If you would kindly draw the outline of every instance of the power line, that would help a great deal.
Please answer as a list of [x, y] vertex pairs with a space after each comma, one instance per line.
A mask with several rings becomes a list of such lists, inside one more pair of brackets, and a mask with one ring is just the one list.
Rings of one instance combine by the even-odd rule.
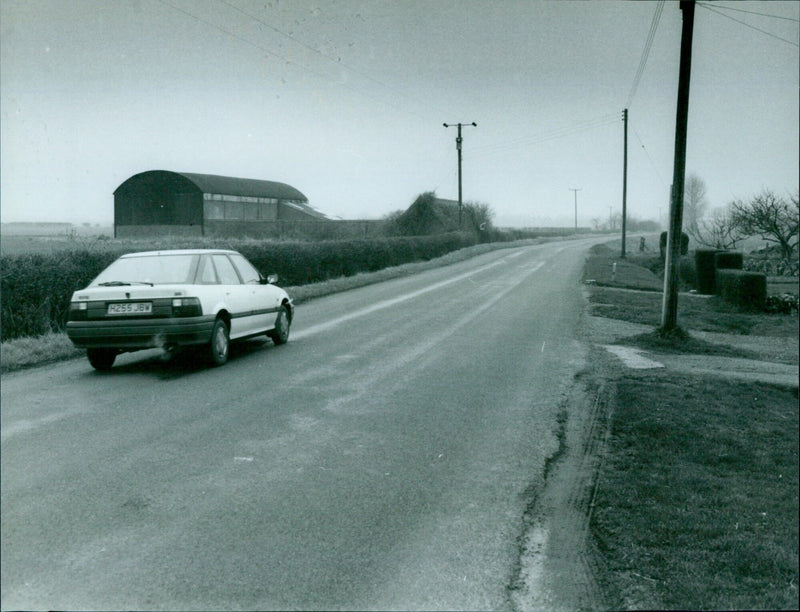
[[[790, 21], [800, 23], [800, 19], [796, 19], [792, 17], [781, 16], [777, 15], [741, 9], [720, 5], [716, 5], [713, 7], [719, 10], [723, 10], [739, 12], [772, 18]], [[697, 2], [697, 6], [709, 7], [708, 3], [701, 2]]]
[[636, 74], [625, 107], [629, 108], [632, 102], [645, 68], [649, 54], [661, 16], [665, 4], [665, 0], [660, 0], [657, 5], [652, 19], [650, 28]]
[[[331, 79], [327, 74], [323, 74], [273, 51], [264, 46], [239, 35], [217, 24], [171, 3], [166, 0], [157, 0], [162, 4], [195, 20], [201, 23], [219, 31], [282, 61], [289, 65], [293, 65], [316, 76], [330, 81]], [[343, 83], [335, 83], [338, 85], [376, 102], [390, 107], [396, 110], [417, 116], [418, 117], [427, 120], [428, 118], [414, 111], [407, 108], [403, 108], [385, 100], [381, 99]]]
[[800, 47], [800, 44], [776, 35], [766, 30], [757, 27], [735, 18], [720, 11], [715, 7], [713, 8], [706, 4], [697, 4], [705, 9], [750, 28], [771, 37], [796, 47]]
[[475, 147], [471, 150], [485, 154], [490, 154], [499, 153], [518, 148], [531, 146], [539, 143], [572, 135], [592, 129], [615, 123], [620, 119], [617, 113], [612, 115], [608, 115], [580, 122], [576, 124], [553, 129], [529, 136], [502, 142]]
[[413, 101], [424, 105], [440, 113], [444, 113], [444, 110], [435, 107], [397, 88], [387, 84], [377, 79], [372, 76], [349, 65], [339, 59], [335, 59], [324, 53], [318, 49], [287, 33], [258, 17], [244, 10], [225, 0], [217, 0], [221, 3], [233, 9], [248, 18], [260, 24], [307, 49], [337, 66], [343, 67], [353, 73], [363, 77], [368, 80], [388, 90], [398, 94]]
[[640, 144], [652, 166], [659, 180], [666, 189], [666, 184], [661, 175], [655, 163], [650, 155], [641, 138], [636, 130], [634, 126], [631, 126]]

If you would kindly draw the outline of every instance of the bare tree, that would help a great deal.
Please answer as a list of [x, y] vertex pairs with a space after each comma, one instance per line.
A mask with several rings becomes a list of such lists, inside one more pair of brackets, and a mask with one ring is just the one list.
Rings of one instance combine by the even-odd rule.
[[697, 243], [708, 247], [727, 250], [736, 248], [736, 243], [747, 237], [737, 223], [731, 205], [724, 208], [717, 208], [712, 210], [711, 214], [699, 221], [694, 236]]
[[790, 196], [788, 200], [775, 195], [772, 191], [766, 189], [747, 202], [737, 200], [731, 204], [732, 216], [742, 232], [747, 235], [758, 235], [765, 240], [777, 244], [783, 261], [793, 270], [797, 268], [797, 263], [793, 255], [798, 246], [798, 229], [800, 217], [800, 199], [797, 193]]
[[684, 228], [686, 232], [696, 239], [698, 236], [700, 221], [705, 216], [708, 205], [706, 184], [700, 177], [693, 173], [686, 178], [684, 190], [684, 201], [683, 216], [685, 221]]

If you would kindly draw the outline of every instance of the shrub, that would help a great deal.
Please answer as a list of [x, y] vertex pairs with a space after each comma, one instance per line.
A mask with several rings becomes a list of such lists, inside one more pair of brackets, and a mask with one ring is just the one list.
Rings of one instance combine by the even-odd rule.
[[714, 249], [698, 249], [695, 253], [696, 281], [696, 288], [699, 293], [707, 295], [711, 295], [715, 293], [715, 276], [716, 272], [715, 257], [718, 251]]
[[715, 269], [736, 269], [741, 270], [743, 267], [743, 260], [744, 262], [743, 254], [738, 252], [723, 251], [715, 253], [714, 259]]
[[766, 298], [765, 307], [766, 312], [773, 314], [791, 314], [793, 310], [798, 310], [798, 295], [786, 294], [769, 296]]
[[[662, 259], [666, 257], [667, 246], [668, 232], [664, 230], [660, 235], [659, 245], [660, 247], [660, 253]], [[685, 232], [681, 232], [681, 240], [680, 255], [688, 255], [689, 237]]]
[[685, 290], [686, 287], [691, 288], [695, 287], [697, 277], [695, 261], [692, 257], [686, 256], [681, 256], [678, 262], [679, 279]]
[[766, 275], [734, 269], [721, 269], [716, 272], [716, 283], [717, 293], [726, 301], [744, 310], [763, 310], [766, 303]]

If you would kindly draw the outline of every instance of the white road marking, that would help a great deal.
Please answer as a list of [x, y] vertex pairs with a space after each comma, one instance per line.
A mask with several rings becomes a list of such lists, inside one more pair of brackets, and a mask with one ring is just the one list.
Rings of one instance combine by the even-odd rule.
[[[292, 334], [294, 340], [299, 340], [336, 327], [341, 324], [352, 320], [415, 298], [454, 283], [467, 279], [476, 274], [505, 263], [505, 260], [499, 260], [482, 267], [431, 285], [419, 290], [405, 294], [401, 296], [380, 302], [323, 323], [317, 324]], [[531, 274], [539, 269], [545, 262], [540, 262], [531, 270]]]

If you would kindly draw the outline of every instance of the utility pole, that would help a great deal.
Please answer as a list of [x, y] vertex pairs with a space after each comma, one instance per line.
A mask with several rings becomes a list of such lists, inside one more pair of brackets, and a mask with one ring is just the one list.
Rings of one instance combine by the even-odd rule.
[[693, 27], [695, 4], [694, 0], [681, 0], [680, 7], [683, 16], [676, 118], [674, 168], [671, 198], [670, 217], [667, 242], [661, 333], [668, 333], [677, 328], [678, 276], [682, 231], [683, 198], [684, 192], [687, 133]]
[[569, 188], [570, 191], [573, 191], [574, 195], [574, 227], [577, 232], [578, 227], [577, 216], [577, 192], [583, 189], [581, 188]]
[[461, 130], [462, 126], [470, 126], [477, 127], [477, 123], [473, 122], [469, 124], [456, 123], [458, 124], [443, 124], [445, 128], [457, 126], [458, 130], [457, 132], [456, 143], [458, 158], [458, 195], [459, 229], [462, 229], [462, 210], [463, 206], [462, 195], [462, 141]]
[[628, 109], [623, 109], [624, 135], [624, 150], [623, 173], [622, 211], [622, 235], [621, 258], [626, 259], [626, 219], [627, 215], [626, 210], [627, 182], [627, 143], [628, 121]]

